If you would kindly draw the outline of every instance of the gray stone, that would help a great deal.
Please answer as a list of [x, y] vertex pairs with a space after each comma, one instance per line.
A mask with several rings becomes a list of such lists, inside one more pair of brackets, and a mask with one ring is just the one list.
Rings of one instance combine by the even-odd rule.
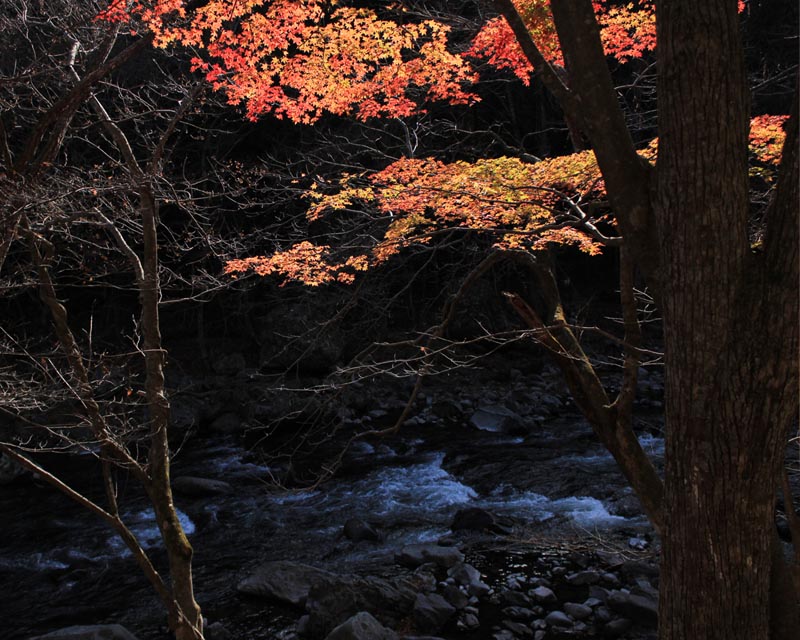
[[552, 603], [557, 601], [555, 593], [551, 589], [541, 586], [534, 589], [529, 592], [532, 597], [538, 602], [543, 603]]
[[536, 630], [534, 634], [534, 640], [544, 640], [546, 636], [546, 632], [543, 630]]
[[366, 612], [359, 612], [332, 630], [330, 634], [329, 633], [325, 640], [397, 640], [398, 636], [394, 631], [382, 625], [370, 614]]
[[522, 638], [532, 638], [534, 634], [532, 629], [526, 625], [515, 621], [509, 620], [504, 620], [502, 624], [516, 636]]
[[479, 597], [486, 594], [490, 591], [490, 587], [481, 580], [481, 574], [476, 568], [471, 565], [460, 562], [452, 566], [448, 571], [448, 577], [455, 579], [456, 582], [466, 587], [467, 591], [470, 595]]
[[564, 611], [573, 618], [577, 620], [584, 620], [592, 614], [592, 608], [583, 604], [568, 602], [563, 605]]
[[613, 620], [604, 625], [602, 631], [604, 636], [611, 638], [616, 638], [627, 632], [632, 626], [632, 621], [621, 617], [620, 619]]
[[522, 435], [527, 434], [528, 430], [524, 423], [523, 419], [517, 414], [505, 407], [496, 405], [482, 406], [470, 416], [470, 423], [479, 430], [512, 435]]
[[232, 485], [224, 481], [190, 476], [179, 476], [172, 480], [172, 487], [174, 491], [180, 494], [192, 497], [198, 497], [230, 494], [234, 491]]
[[461, 621], [465, 629], [472, 630], [480, 627], [480, 622], [477, 616], [473, 613], [465, 613]]
[[531, 600], [529, 596], [519, 591], [506, 590], [500, 593], [501, 599], [508, 605], [516, 607], [529, 607], [531, 603]]
[[607, 601], [610, 608], [616, 612], [635, 622], [648, 626], [656, 626], [658, 619], [658, 609], [657, 602], [641, 595], [632, 594], [619, 591], [614, 591], [610, 595]]
[[464, 556], [456, 547], [445, 547], [434, 544], [429, 544], [422, 543], [404, 546], [395, 556], [395, 563], [405, 566], [413, 568], [428, 562], [433, 562], [441, 567], [448, 568], [464, 560]]
[[29, 640], [138, 640], [135, 636], [122, 626], [117, 624], [110, 624], [106, 625], [89, 625], [73, 626], [65, 628], [32, 638]]
[[580, 586], [596, 584], [600, 577], [598, 572], [593, 570], [584, 570], [567, 576], [566, 581], [570, 584], [576, 586]]
[[288, 561], [275, 561], [266, 563], [257, 568], [255, 572], [238, 584], [237, 590], [241, 593], [275, 599], [297, 606], [304, 606], [311, 588], [321, 580], [333, 577], [330, 572], [309, 565]]
[[424, 632], [429, 632], [434, 633], [439, 631], [455, 613], [456, 609], [441, 596], [435, 593], [425, 594], [421, 593], [417, 595], [412, 612], [413, 619], [417, 628]]
[[468, 605], [469, 599], [465, 593], [455, 585], [448, 585], [443, 591], [444, 596], [452, 605], [458, 609], [463, 609]]
[[414, 605], [417, 594], [417, 584], [412, 580], [401, 578], [390, 580], [373, 576], [363, 577], [352, 575], [337, 576], [323, 577], [311, 587], [306, 603], [306, 610], [309, 615], [306, 635], [312, 639], [323, 638], [334, 628], [355, 614], [362, 612], [368, 612], [386, 626], [393, 626], [401, 619], [409, 615]]
[[551, 626], [556, 627], [569, 627], [573, 624], [571, 619], [562, 611], [557, 610], [549, 613], [545, 618], [546, 623]]
[[528, 608], [519, 606], [511, 606], [503, 609], [502, 613], [509, 618], [517, 620], [521, 620], [528, 621], [535, 617], [534, 611]]

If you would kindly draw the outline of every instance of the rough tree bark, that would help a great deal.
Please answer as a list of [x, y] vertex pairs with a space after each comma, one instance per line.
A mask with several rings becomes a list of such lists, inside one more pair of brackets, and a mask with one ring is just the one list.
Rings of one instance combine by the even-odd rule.
[[496, 0], [533, 64], [566, 111], [581, 123], [597, 157], [624, 240], [664, 312], [666, 375], [666, 454], [660, 618], [660, 636], [663, 640], [790, 638], [800, 626], [797, 598], [774, 543], [773, 509], [789, 427], [798, 409], [798, 265], [797, 106], [790, 119], [776, 194], [768, 215], [764, 252], [751, 251], [747, 234], [749, 207], [747, 164], [749, 101], [736, 0], [664, 0], [658, 2], [659, 152], [656, 172], [641, 169], [624, 125], [603, 54], [591, 0], [552, 0], [551, 5], [562, 49], [572, 73], [565, 84], [543, 60], [509, 0]]

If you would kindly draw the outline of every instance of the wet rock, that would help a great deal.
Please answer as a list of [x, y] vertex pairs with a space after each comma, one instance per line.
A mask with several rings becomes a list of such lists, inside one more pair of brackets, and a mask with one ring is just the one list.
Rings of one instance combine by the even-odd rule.
[[343, 535], [350, 540], [355, 542], [364, 541], [379, 541], [381, 537], [377, 530], [373, 526], [361, 519], [357, 518], [350, 518], [345, 523], [343, 529]]
[[462, 618], [462, 619], [458, 621], [457, 626], [459, 629], [468, 630], [472, 630], [476, 629], [480, 627], [480, 623], [479, 619], [476, 614], [472, 613], [465, 613]]
[[533, 619], [535, 615], [534, 611], [528, 608], [519, 606], [510, 606], [512, 607], [507, 607], [502, 610], [503, 615], [514, 620], [522, 620], [527, 621]]
[[520, 638], [533, 638], [534, 633], [532, 629], [526, 625], [512, 620], [504, 620], [503, 625], [515, 635]]
[[416, 626], [420, 631], [434, 633], [439, 631], [455, 613], [456, 609], [441, 596], [435, 593], [425, 594], [419, 593], [416, 598], [413, 609], [412, 614]]
[[463, 418], [464, 410], [460, 402], [449, 399], [445, 399], [434, 402], [431, 408], [431, 412], [436, 416], [444, 420], [453, 421], [458, 421]]
[[563, 606], [564, 611], [573, 618], [577, 620], [584, 620], [592, 614], [592, 608], [583, 604], [567, 602]]
[[628, 546], [633, 549], [638, 550], [645, 550], [649, 547], [649, 543], [646, 539], [638, 537], [633, 537], [628, 540]]
[[395, 556], [395, 563], [412, 568], [428, 562], [433, 562], [441, 567], [448, 568], [464, 560], [464, 556], [456, 547], [445, 547], [434, 544], [428, 544], [422, 543], [404, 546]]
[[551, 612], [545, 617], [545, 621], [549, 626], [556, 627], [571, 627], [573, 623], [571, 619], [562, 611], [557, 610]]
[[481, 580], [481, 574], [476, 568], [471, 565], [462, 562], [454, 565], [448, 571], [448, 577], [453, 578], [457, 583], [466, 587], [467, 591], [470, 595], [479, 597], [485, 595], [490, 591], [490, 587]]
[[224, 481], [190, 476], [181, 476], [175, 478], [172, 482], [172, 487], [174, 491], [180, 494], [191, 497], [199, 497], [229, 494], [233, 492], [233, 486]]
[[107, 625], [90, 625], [72, 626], [29, 639], [33, 640], [138, 640], [135, 636], [122, 626], [117, 624], [111, 624]]
[[505, 407], [497, 405], [481, 406], [470, 418], [470, 423], [479, 430], [510, 435], [524, 435], [528, 433], [528, 429], [525, 425], [522, 417]]
[[552, 603], [557, 601], [556, 595], [552, 590], [547, 587], [539, 586], [529, 592], [532, 597], [538, 602], [543, 603]]
[[333, 575], [322, 579], [311, 587], [306, 603], [306, 609], [309, 615], [306, 636], [312, 638], [325, 637], [332, 629], [359, 612], [368, 612], [385, 625], [392, 626], [400, 619], [410, 614], [416, 600], [417, 590], [412, 581], [404, 579], [388, 580], [376, 577], [342, 576]]
[[646, 562], [634, 560], [628, 560], [630, 561], [625, 561], [621, 568], [621, 571], [626, 580], [632, 580], [638, 576], [645, 576], [653, 578], [658, 577], [659, 572], [657, 567]]
[[613, 587], [618, 587], [620, 584], [619, 578], [613, 573], [608, 572], [604, 573], [600, 576], [602, 582]]
[[587, 570], [570, 574], [566, 579], [567, 583], [574, 586], [580, 586], [596, 584], [599, 580], [600, 576], [598, 572], [593, 570]]
[[394, 631], [382, 625], [370, 614], [366, 612], [359, 612], [332, 630], [330, 634], [329, 633], [325, 640], [397, 640], [398, 636]]
[[616, 638], [627, 632], [632, 626], [631, 620], [620, 618], [609, 622], [604, 625], [602, 631], [604, 636], [611, 638]]
[[443, 596], [457, 609], [463, 609], [468, 605], [469, 599], [465, 593], [455, 585], [447, 585], [443, 591]]
[[[530, 606], [531, 602], [530, 597], [523, 593], [518, 591], [507, 590], [501, 593], [501, 599], [507, 604], [516, 607], [526, 608]], [[554, 594], [552, 598], [556, 598]]]
[[297, 606], [303, 606], [313, 586], [325, 579], [335, 577], [330, 572], [305, 564], [288, 561], [276, 561], [263, 564], [252, 574], [238, 584], [237, 590], [241, 593], [275, 599]]
[[607, 602], [609, 607], [616, 612], [637, 623], [647, 626], [656, 626], [658, 618], [658, 609], [657, 602], [644, 596], [620, 591], [615, 591], [610, 594]]

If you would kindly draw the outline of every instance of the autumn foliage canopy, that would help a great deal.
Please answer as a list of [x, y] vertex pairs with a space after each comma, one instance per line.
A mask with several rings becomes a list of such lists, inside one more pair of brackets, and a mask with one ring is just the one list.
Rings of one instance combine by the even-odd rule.
[[[477, 64], [509, 70], [527, 86], [534, 71], [503, 16], [488, 20], [465, 46], [449, 42], [450, 28], [441, 21], [406, 12], [402, 4], [393, 5], [383, 14], [339, 0], [209, 0], [194, 7], [180, 0], [114, 0], [99, 18], [150, 32], [156, 47], [189, 47], [194, 71], [201, 72], [234, 105], [241, 105], [250, 120], [267, 114], [310, 125], [327, 113], [364, 120], [381, 117], [403, 118], [419, 112], [431, 101], [467, 105], [479, 99], [472, 89], [478, 81]], [[425, 244], [444, 229], [489, 233], [498, 249], [536, 251], [554, 243], [572, 245], [589, 254], [600, 253], [606, 239], [595, 223], [613, 231], [613, 213], [605, 202], [604, 183], [592, 150], [530, 163], [511, 156], [446, 163], [434, 158], [402, 158], [371, 174], [345, 175], [335, 184], [315, 182], [307, 192], [309, 222], [343, 211], [364, 211], [384, 220], [383, 235], [367, 250], [342, 252], [305, 240], [271, 255], [229, 260], [224, 270], [230, 275], [251, 270], [261, 275], [276, 274], [314, 286], [331, 282], [352, 282], [358, 272], [384, 262], [410, 244]], [[594, 5], [606, 55], [622, 64], [654, 52], [656, 40], [653, 0], [624, 3], [597, 0]], [[780, 157], [785, 116], [758, 116], [751, 123], [751, 151], [754, 174], [769, 182]], [[517, 9], [549, 65], [564, 66], [548, 0], [514, 0]], [[657, 145], [655, 140], [640, 151], [651, 163], [656, 161]]]

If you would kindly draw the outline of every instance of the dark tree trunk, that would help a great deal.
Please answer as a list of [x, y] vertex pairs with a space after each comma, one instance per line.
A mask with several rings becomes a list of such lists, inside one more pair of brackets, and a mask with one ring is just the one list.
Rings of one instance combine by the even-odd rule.
[[[770, 272], [770, 255], [752, 253], [747, 239], [748, 196], [747, 157], [749, 103], [735, 0], [665, 0], [659, 4], [659, 150], [655, 207], [664, 279], [662, 294], [665, 340], [667, 429], [660, 620], [660, 638], [668, 640], [769, 638], [771, 555], [774, 499], [790, 421], [797, 408], [797, 225], [787, 226], [780, 272]], [[779, 224], [792, 211], [774, 212], [768, 225]], [[783, 203], [796, 213], [797, 203]]]

